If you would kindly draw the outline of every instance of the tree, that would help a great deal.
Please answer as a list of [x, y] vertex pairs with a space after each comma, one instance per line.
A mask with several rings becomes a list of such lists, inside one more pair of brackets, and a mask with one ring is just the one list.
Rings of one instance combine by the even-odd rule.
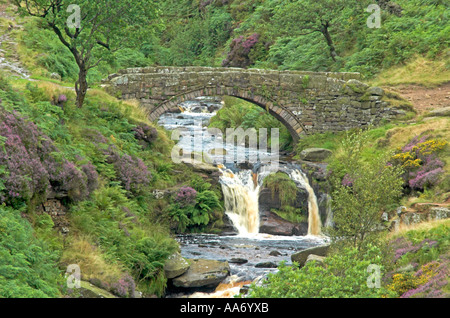
[[374, 243], [377, 236], [382, 228], [382, 213], [387, 211], [400, 198], [403, 188], [402, 169], [388, 164], [389, 156], [381, 155], [374, 155], [368, 158], [362, 155], [367, 149], [367, 143], [362, 132], [357, 132], [347, 137], [343, 143], [342, 155], [337, 159], [345, 168], [334, 176], [333, 184], [334, 190], [332, 194], [332, 200], [333, 218], [335, 226], [330, 232], [333, 241], [349, 242], [358, 249], [364, 248], [369, 243]]
[[287, 4], [280, 4], [275, 9], [275, 13], [272, 18], [275, 29], [280, 31], [282, 34], [294, 37], [316, 33], [321, 33], [325, 40], [330, 51], [331, 58], [335, 61], [338, 56], [330, 31], [333, 28], [338, 27], [342, 21], [342, 17], [341, 13], [345, 10], [354, 10], [355, 6], [358, 5], [358, 1], [352, 0], [317, 0], [295, 1], [290, 0]]
[[89, 70], [95, 67], [101, 62], [105, 55], [127, 46], [135, 45], [152, 32], [157, 12], [156, 2], [148, 0], [19, 0], [14, 0], [19, 12], [24, 15], [30, 15], [42, 19], [46, 24], [57, 36], [63, 45], [69, 49], [79, 68], [78, 78], [75, 84], [75, 88], [77, 96], [77, 106], [82, 107], [88, 88], [87, 75]]

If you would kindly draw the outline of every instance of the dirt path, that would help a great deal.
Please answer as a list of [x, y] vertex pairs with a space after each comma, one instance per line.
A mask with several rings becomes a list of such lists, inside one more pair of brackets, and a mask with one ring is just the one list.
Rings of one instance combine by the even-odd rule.
[[17, 24], [15, 17], [11, 16], [6, 13], [6, 10], [10, 4], [6, 3], [7, 4], [0, 4], [0, 18], [7, 21], [6, 25], [0, 25], [0, 70], [2, 70], [12, 74], [12, 75], [17, 76], [28, 79], [30, 76], [28, 71], [23, 68], [19, 60], [16, 50], [17, 44], [10, 33], [16, 28], [20, 28], [23, 27], [19, 24]]
[[399, 93], [402, 97], [411, 102], [416, 110], [417, 110], [418, 114], [422, 114], [428, 111], [441, 108], [450, 107], [450, 82], [445, 84], [438, 87], [432, 88], [427, 88], [422, 86], [416, 85], [402, 85], [393, 87], [389, 87], [389, 90]]

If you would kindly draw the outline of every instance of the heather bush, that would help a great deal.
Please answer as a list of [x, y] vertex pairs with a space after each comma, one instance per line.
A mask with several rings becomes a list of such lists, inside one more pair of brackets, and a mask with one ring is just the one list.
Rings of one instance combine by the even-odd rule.
[[[88, 169], [79, 168], [73, 163], [65, 159], [63, 154], [54, 145], [50, 138], [40, 132], [35, 124], [22, 118], [16, 111], [8, 112], [0, 107], [0, 145], [4, 151], [0, 151], [0, 166], [5, 167], [1, 175], [5, 187], [0, 193], [0, 202], [5, 202], [9, 204], [18, 204], [22, 202], [26, 203], [33, 198], [39, 198], [44, 199], [49, 192], [65, 193], [72, 200], [80, 200], [86, 198], [95, 186], [97, 177], [92, 168]], [[89, 177], [83, 172], [90, 172]]]
[[196, 203], [197, 191], [190, 187], [183, 186], [185, 187], [181, 187], [177, 193], [175, 200], [177, 202], [182, 206], [190, 205]]
[[230, 45], [230, 51], [227, 56], [222, 62], [222, 66], [227, 67], [238, 67], [245, 68], [249, 66], [254, 62], [250, 59], [249, 55], [252, 49], [259, 41], [260, 35], [255, 33], [247, 38], [243, 36], [233, 39]]
[[148, 144], [152, 144], [158, 137], [158, 133], [156, 129], [157, 128], [155, 128], [143, 123], [140, 123], [133, 129], [135, 138]]
[[415, 190], [423, 190], [426, 188], [433, 187], [439, 183], [443, 174], [444, 162], [437, 157], [437, 155], [447, 144], [446, 140], [432, 139], [430, 135], [420, 135], [415, 137], [403, 147], [398, 149], [391, 160], [392, 164], [401, 165], [405, 172], [403, 176], [406, 185]]
[[215, 192], [211, 190], [208, 190], [211, 185], [207, 183], [210, 186], [199, 185], [202, 191], [197, 191], [190, 187], [184, 187], [180, 188], [175, 197], [172, 204], [168, 206], [167, 211], [172, 220], [172, 224], [178, 233], [182, 233], [187, 230], [192, 231], [200, 231], [205, 229], [212, 219], [213, 211], [221, 207], [219, 199]]
[[145, 164], [142, 159], [125, 154], [121, 155], [113, 152], [108, 159], [114, 166], [116, 173], [117, 179], [126, 190], [134, 194], [139, 194], [143, 189], [143, 187], [148, 186], [150, 181], [152, 177], [151, 173]]
[[125, 298], [134, 298], [135, 291], [136, 287], [135, 281], [133, 279], [129, 274], [125, 274], [116, 282], [111, 285], [110, 289], [112, 293], [120, 297]]
[[390, 282], [388, 286], [389, 290], [396, 292], [399, 297], [403, 298], [418, 297], [426, 298], [449, 297], [444, 288], [448, 283], [448, 273], [450, 262], [448, 251], [450, 227], [448, 225], [448, 221], [428, 229], [418, 230], [413, 230], [409, 231], [403, 235], [390, 241], [389, 245], [392, 251], [392, 257], [396, 268], [406, 268], [411, 267], [410, 271], [399, 271], [388, 274], [386, 280]]

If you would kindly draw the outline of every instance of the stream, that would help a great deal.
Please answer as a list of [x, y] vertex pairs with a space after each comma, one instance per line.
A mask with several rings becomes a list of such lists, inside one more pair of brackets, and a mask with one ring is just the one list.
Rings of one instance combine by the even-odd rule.
[[[192, 297], [231, 297], [239, 292], [240, 287], [235, 287], [237, 282], [243, 282], [239, 286], [261, 279], [269, 273], [277, 272], [277, 266], [283, 261], [291, 265], [291, 256], [294, 252], [323, 244], [327, 241], [326, 237], [319, 235], [321, 226], [316, 197], [306, 177], [298, 166], [283, 161], [274, 169], [264, 169], [271, 166], [266, 163], [277, 157], [266, 149], [247, 147], [245, 143], [234, 145], [226, 144], [221, 134], [207, 129], [210, 120], [222, 106], [221, 98], [213, 97], [201, 97], [192, 101], [187, 101], [179, 105], [182, 113], [166, 113], [161, 116], [158, 123], [168, 130], [176, 131], [179, 135], [175, 138], [179, 147], [185, 151], [202, 151], [206, 154], [203, 158], [219, 167], [223, 173], [220, 179], [224, 196], [225, 212], [232, 222], [237, 233], [236, 235], [194, 234], [179, 235], [177, 239], [180, 245], [182, 257], [191, 259], [200, 258], [224, 261], [228, 261], [230, 268], [230, 275], [224, 282], [226, 292], [218, 287], [217, 292], [209, 293], [198, 292], [187, 296]], [[309, 205], [308, 236], [278, 236], [259, 233], [259, 213], [258, 204], [259, 190], [265, 177], [276, 171], [282, 171], [288, 174], [295, 184], [309, 192], [308, 207]], [[252, 163], [251, 169], [242, 168], [234, 162], [225, 159], [228, 154], [241, 151], [246, 161]], [[186, 297], [186, 295], [175, 295], [170, 297]]]

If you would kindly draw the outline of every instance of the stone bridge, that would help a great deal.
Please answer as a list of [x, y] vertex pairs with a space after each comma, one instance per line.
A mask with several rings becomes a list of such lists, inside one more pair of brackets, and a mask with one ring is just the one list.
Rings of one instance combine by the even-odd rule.
[[340, 131], [372, 124], [376, 125], [383, 119], [391, 119], [397, 115], [398, 111], [389, 107], [389, 103], [383, 100], [384, 91], [380, 88], [369, 86], [361, 82], [359, 73], [347, 73], [284, 71], [230, 68], [194, 67], [147, 67], [126, 69], [110, 76], [104, 81], [104, 85], [111, 94], [122, 99], [137, 99], [148, 111], [149, 118], [153, 121], [158, 119], [162, 114], [179, 109], [177, 105], [186, 100], [192, 100], [200, 96], [232, 96], [254, 103], [267, 111], [287, 127], [296, 142], [303, 134], [330, 131]]

